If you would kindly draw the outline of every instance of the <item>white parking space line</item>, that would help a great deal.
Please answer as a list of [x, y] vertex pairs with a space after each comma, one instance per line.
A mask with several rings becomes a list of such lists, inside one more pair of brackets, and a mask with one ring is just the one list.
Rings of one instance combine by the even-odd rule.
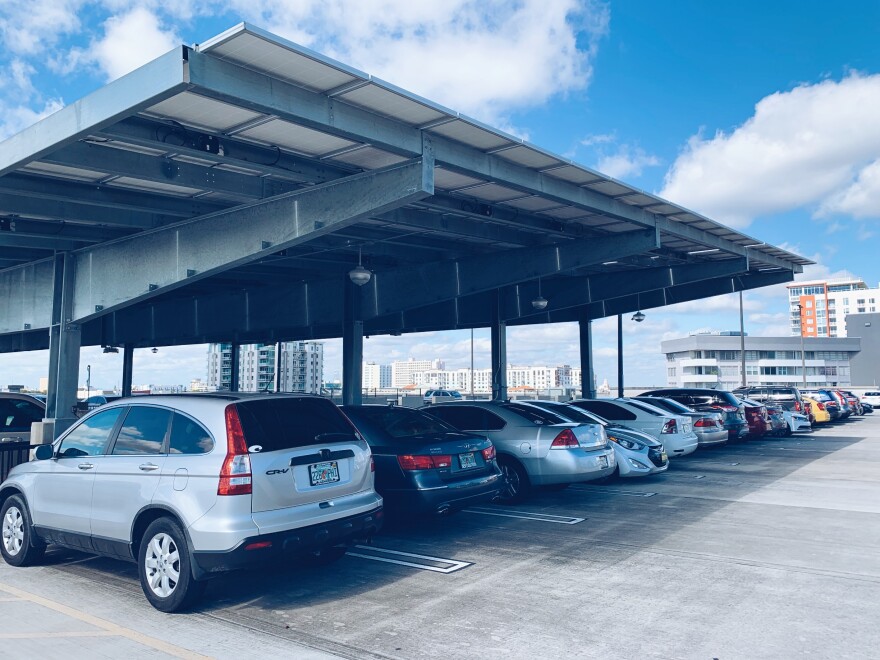
[[410, 553], [372, 546], [356, 545], [355, 548], [367, 553], [349, 551], [346, 556], [357, 557], [377, 561], [401, 565], [423, 570], [445, 574], [452, 573], [472, 565], [473, 563]]
[[462, 511], [468, 513], [496, 516], [561, 524], [572, 525], [577, 524], [587, 519], [581, 518], [543, 514], [538, 513], [505, 509], [501, 510], [478, 507], [471, 507]]
[[646, 498], [656, 496], [657, 492], [651, 492], [633, 491], [620, 489], [599, 487], [584, 485], [576, 485], [569, 488], [585, 491], [607, 493], [611, 494]]

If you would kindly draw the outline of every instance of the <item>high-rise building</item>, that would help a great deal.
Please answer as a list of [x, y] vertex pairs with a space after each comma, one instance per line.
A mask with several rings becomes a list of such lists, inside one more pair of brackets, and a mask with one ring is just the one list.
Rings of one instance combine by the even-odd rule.
[[[275, 391], [276, 367], [279, 374], [279, 389], [283, 392], [298, 392], [321, 393], [323, 381], [323, 344], [317, 342], [294, 341], [277, 344], [248, 344], [239, 346], [239, 391]], [[210, 344], [208, 350], [208, 363], [207, 386], [208, 390], [230, 390], [232, 374], [232, 344]]]
[[369, 390], [390, 388], [392, 381], [392, 369], [391, 365], [385, 365], [372, 362], [367, 362], [362, 364], [362, 388]]
[[861, 278], [838, 278], [840, 279], [801, 281], [787, 285], [789, 300], [791, 335], [809, 337], [847, 337], [847, 331], [844, 319], [849, 314], [878, 312], [880, 297], [880, 288], [870, 288]]

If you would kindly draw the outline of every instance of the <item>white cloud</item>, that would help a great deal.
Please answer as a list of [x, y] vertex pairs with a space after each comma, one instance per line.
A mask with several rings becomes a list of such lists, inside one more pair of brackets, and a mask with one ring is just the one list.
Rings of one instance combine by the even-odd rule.
[[616, 153], [602, 156], [595, 168], [599, 171], [613, 178], [622, 179], [632, 176], [637, 177], [641, 175], [645, 167], [655, 167], [661, 164], [660, 159], [653, 155], [646, 153], [642, 148], [623, 145]]
[[63, 103], [57, 99], [46, 101], [42, 106], [35, 109], [26, 105], [18, 105], [10, 104], [0, 99], [0, 141], [35, 123], [44, 117], [55, 112], [63, 107]]
[[297, 2], [286, 0], [233, 0], [230, 6], [247, 19], [293, 40], [323, 52], [404, 88], [486, 121], [500, 121], [513, 109], [538, 106], [554, 95], [584, 88], [588, 84], [599, 40], [608, 32], [608, 7], [595, 0], [449, 0], [443, 3], [424, 0], [316, 0]]
[[13, 0], [7, 0], [0, 4], [0, 38], [6, 50], [23, 56], [38, 54], [45, 56], [46, 50], [54, 45], [63, 34], [69, 34], [80, 30], [79, 14], [87, 0], [36, 0], [32, 2]]
[[104, 34], [101, 38], [94, 40], [89, 48], [82, 56], [83, 60], [97, 64], [109, 80], [115, 79], [164, 54], [182, 42], [173, 30], [163, 30], [158, 15], [143, 7], [136, 7], [127, 13], [109, 17], [104, 24]]
[[817, 214], [819, 216], [824, 216], [832, 214], [845, 214], [859, 219], [880, 217], [880, 160], [876, 160], [861, 170], [853, 183], [847, 187], [835, 193], [823, 202]]
[[[839, 81], [828, 80], [812, 85], [801, 85], [790, 91], [772, 94], [757, 103], [754, 116], [730, 133], [718, 132], [712, 138], [694, 135], [667, 174], [662, 196], [734, 227], [746, 227], [755, 217], [802, 208], [815, 208], [825, 204], [832, 210], [836, 199], [840, 210], [844, 210], [846, 200], [861, 210], [857, 176], [861, 171], [872, 186], [875, 173], [864, 169], [876, 159], [880, 148], [880, 76], [852, 74]], [[846, 191], [852, 187], [852, 195], [847, 198]]]

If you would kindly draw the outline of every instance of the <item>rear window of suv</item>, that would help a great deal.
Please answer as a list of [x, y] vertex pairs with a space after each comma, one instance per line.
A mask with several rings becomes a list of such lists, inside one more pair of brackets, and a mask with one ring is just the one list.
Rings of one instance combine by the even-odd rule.
[[278, 398], [240, 401], [236, 403], [245, 437], [248, 446], [260, 445], [263, 453], [319, 444], [355, 440], [355, 430], [334, 404], [327, 400], [319, 398], [278, 397]]

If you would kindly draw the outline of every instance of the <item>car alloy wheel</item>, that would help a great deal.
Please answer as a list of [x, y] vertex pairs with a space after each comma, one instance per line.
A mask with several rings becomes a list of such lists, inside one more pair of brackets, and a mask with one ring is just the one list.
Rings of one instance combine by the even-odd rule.
[[144, 568], [146, 572], [147, 583], [152, 591], [161, 598], [167, 598], [171, 596], [180, 581], [180, 552], [173, 538], [165, 533], [158, 533], [149, 542], [144, 559]]
[[2, 538], [4, 547], [7, 553], [11, 556], [17, 556], [21, 550], [24, 542], [24, 518], [21, 512], [17, 507], [13, 505], [8, 508], [3, 518], [2, 527]]
[[502, 473], [503, 485], [500, 494], [501, 503], [514, 503], [522, 501], [526, 496], [530, 489], [530, 483], [527, 475], [519, 463], [513, 459], [502, 456], [499, 460], [499, 467]]

